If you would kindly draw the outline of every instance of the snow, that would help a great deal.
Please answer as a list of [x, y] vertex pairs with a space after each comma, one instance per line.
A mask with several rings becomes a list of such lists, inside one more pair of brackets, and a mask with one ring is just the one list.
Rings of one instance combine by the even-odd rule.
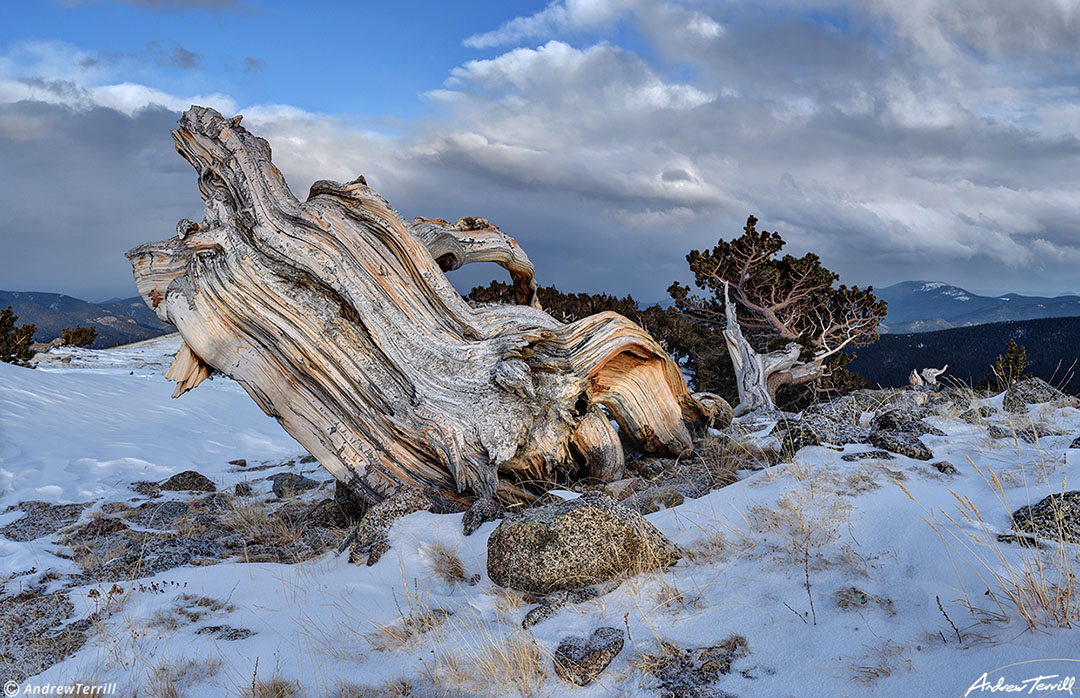
[[[982, 428], [952, 419], [930, 420], [949, 435], [922, 437], [937, 458], [953, 463], [961, 473], [948, 480], [927, 464], [905, 458], [847, 464], [839, 456], [871, 447], [803, 448], [792, 463], [745, 474], [738, 483], [647, 517], [675, 542], [693, 551], [720, 533], [728, 543], [723, 553], [680, 562], [666, 572], [637, 576], [601, 598], [569, 608], [530, 630], [547, 657], [566, 635], [588, 635], [601, 624], [630, 630], [625, 647], [594, 684], [572, 688], [556, 677], [546, 657], [546, 679], [535, 695], [644, 698], [659, 695], [632, 663], [639, 652], [655, 651], [660, 638], [688, 648], [718, 644], [735, 632], [746, 637], [751, 653], [715, 686], [735, 696], [869, 696], [962, 695], [984, 675], [1016, 684], [1034, 675], [1080, 675], [1080, 669], [1049, 658], [1076, 655], [1074, 630], [1029, 631], [1013, 611], [1003, 620], [968, 612], [963, 599], [986, 612], [1001, 612], [983, 592], [994, 585], [989, 571], [1018, 564], [1029, 551], [1014, 545], [988, 543], [1002, 554], [985, 566], [970, 556], [971, 543], [1009, 530], [1009, 512], [1080, 478], [1080, 452], [1067, 447], [1080, 428], [1080, 410], [1039, 407], [1028, 417], [1067, 435], [1043, 438], [1037, 446], [1013, 439], [990, 440]], [[127, 586], [123, 602], [78, 653], [25, 682], [25, 686], [77, 681], [114, 682], [130, 695], [159, 666], [200, 659], [221, 661], [219, 672], [185, 686], [182, 695], [193, 698], [239, 695], [257, 668], [260, 679], [276, 675], [301, 683], [305, 696], [329, 696], [342, 680], [370, 686], [404, 678], [421, 687], [442, 654], [464, 655], [478, 642], [531, 637], [519, 624], [528, 606], [502, 611], [499, 591], [485, 575], [485, 543], [495, 521], [464, 537], [460, 516], [419, 512], [403, 519], [391, 530], [391, 550], [376, 566], [361, 567], [331, 553], [294, 565], [233, 562], [178, 568]], [[34, 371], [0, 363], [0, 511], [21, 501], [93, 502], [85, 518], [106, 502], [131, 500], [130, 484], [194, 468], [224, 488], [249, 477], [226, 464], [234, 458], [271, 461], [297, 457], [304, 451], [234, 383], [218, 377], [175, 401], [163, 374], [178, 341], [167, 338], [113, 350], [67, 350], [56, 353]], [[206, 620], [256, 632], [245, 640], [226, 641], [195, 633], [201, 622], [162, 631], [151, 619], [180, 603], [177, 590], [229, 602]], [[836, 519], [837, 536], [812, 550], [809, 573], [814, 610], [810, 613], [803, 562], [792, 559], [792, 538], [761, 523], [777, 517], [785, 497], [820, 530]], [[376, 651], [368, 635], [381, 625], [392, 625], [417, 595], [426, 606], [454, 611], [444, 624], [395, 651]], [[74, 565], [49, 537], [23, 544], [0, 537], [0, 579], [31, 566], [70, 573]], [[476, 586], [444, 582], [432, 573], [433, 550], [456, 550], [468, 574], [482, 575]], [[853, 586], [882, 602], [847, 612], [838, 606], [839, 592]], [[984, 518], [975, 526], [958, 515], [955, 493], [976, 503]], [[88, 587], [77, 587], [71, 597], [83, 617], [98, 608]], [[688, 602], [667, 607], [659, 601], [664, 589], [677, 588]], [[487, 695], [517, 695], [502, 682], [491, 680]], [[19, 517], [20, 512], [0, 513], [0, 527]], [[1004, 485], [1000, 493], [986, 475], [990, 468]], [[751, 438], [767, 439], [764, 427]], [[965, 637], [959, 643], [949, 622]]]

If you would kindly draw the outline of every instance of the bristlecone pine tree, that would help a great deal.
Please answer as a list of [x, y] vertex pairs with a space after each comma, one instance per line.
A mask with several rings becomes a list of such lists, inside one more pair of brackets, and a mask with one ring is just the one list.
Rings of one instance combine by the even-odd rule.
[[97, 337], [97, 330], [93, 327], [84, 328], [78, 325], [74, 328], [66, 328], [61, 331], [61, 338], [65, 340], [66, 345], [78, 347], [87, 347], [91, 346]]
[[819, 256], [809, 253], [800, 258], [789, 255], [777, 258], [785, 243], [778, 233], [756, 230], [757, 218], [749, 216], [742, 236], [728, 242], [721, 239], [711, 251], [692, 251], [686, 256], [697, 286], [710, 294], [707, 298], [691, 295], [689, 287], [675, 283], [668, 289], [680, 311], [705, 323], [721, 326], [735, 370], [740, 403], [735, 411], [737, 415], [760, 409], [774, 410], [778, 388], [813, 382], [829, 374], [828, 359], [838, 356], [842, 349], [866, 345], [878, 338], [877, 327], [886, 314], [886, 303], [874, 296], [872, 287], [833, 286], [840, 277], [822, 265]]
[[[591, 294], [562, 292], [553, 285], [537, 288], [537, 299], [546, 311], [563, 322], [573, 322], [597, 313], [608, 311], [616, 312], [632, 320], [652, 335], [671, 356], [692, 375], [695, 390], [717, 394], [730, 402], [737, 397], [735, 378], [720, 329], [696, 321], [672, 307], [664, 308], [657, 304], [644, 308], [630, 295], [621, 298], [607, 293]], [[466, 297], [473, 303], [502, 303], [511, 304], [515, 302], [514, 286], [498, 281], [493, 281], [487, 286], [474, 287]]]
[[33, 336], [36, 331], [36, 326], [32, 324], [14, 325], [19, 318], [14, 313], [12, 307], [8, 307], [0, 312], [0, 361], [23, 366], [27, 366], [34, 353], [30, 348]]

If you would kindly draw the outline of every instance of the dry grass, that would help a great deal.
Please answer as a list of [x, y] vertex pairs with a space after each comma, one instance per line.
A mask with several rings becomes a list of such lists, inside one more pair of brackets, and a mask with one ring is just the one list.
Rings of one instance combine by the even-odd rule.
[[284, 518], [274, 515], [274, 510], [257, 497], [229, 497], [227, 507], [221, 519], [223, 525], [248, 540], [258, 543], [277, 545], [286, 549], [298, 542], [304, 531], [299, 527], [291, 526]]
[[390, 624], [373, 623], [375, 630], [365, 636], [374, 650], [384, 652], [402, 649], [418, 636], [423, 635], [443, 625], [454, 612], [445, 609], [431, 608], [429, 595], [420, 591], [415, 579], [411, 588], [405, 579], [405, 595], [408, 612], [402, 609], [395, 590], [393, 594], [397, 607], [399, 618]]
[[695, 446], [695, 455], [712, 474], [716, 486], [721, 487], [734, 483], [737, 479], [736, 474], [737, 470], [763, 470], [780, 463], [783, 459], [779, 450], [769, 446], [763, 446], [753, 441], [742, 441], [734, 439], [722, 439], [709, 434]]
[[265, 680], [253, 678], [250, 686], [245, 688], [241, 694], [242, 698], [298, 698], [303, 695], [299, 682], [278, 676]]
[[187, 688], [214, 676], [221, 670], [222, 662], [218, 657], [197, 659], [180, 659], [160, 664], [150, 669], [144, 689], [145, 693], [149, 698], [182, 698]]
[[442, 543], [436, 542], [423, 546], [422, 553], [427, 559], [429, 567], [434, 575], [449, 584], [453, 585], [467, 582], [470, 578], [457, 552], [450, 549]]
[[502, 698], [513, 695], [529, 698], [539, 695], [546, 679], [546, 665], [552, 660], [528, 630], [493, 630], [487, 623], [474, 617], [467, 616], [459, 619], [437, 639], [433, 662], [426, 667], [426, 677], [433, 685], [453, 688], [481, 695]]
[[[957, 557], [975, 572], [980, 581], [979, 588], [987, 590], [985, 594], [976, 592], [974, 598], [968, 591], [959, 572], [957, 574], [965, 604], [977, 619], [988, 617], [988, 610], [977, 607], [985, 596], [998, 608], [989, 617], [1004, 619], [1013, 616], [1021, 617], [1030, 630], [1059, 627], [1070, 628], [1080, 623], [1080, 587], [1076, 582], [1077, 563], [1074, 547], [1068, 540], [1061, 514], [1053, 517], [1057, 524], [1057, 535], [1040, 539], [1042, 545], [1014, 546], [998, 541], [979, 508], [972, 500], [949, 490], [956, 500], [956, 516], [940, 511], [948, 524], [937, 519], [935, 513], [924, 509], [926, 521], [944, 542], [955, 562]], [[970, 463], [996, 495], [1002, 507], [1011, 515], [1002, 480], [990, 467], [979, 468], [969, 459]], [[904, 488], [910, 499], [919, 502]]]
[[665, 575], [661, 577], [656, 595], [657, 607], [671, 613], [678, 613], [700, 609], [704, 604], [702, 593], [695, 588], [680, 590], [677, 584]]
[[901, 669], [911, 672], [915, 671], [913, 663], [905, 656], [908, 646], [888, 639], [884, 639], [874, 634], [878, 641], [876, 645], [864, 645], [865, 653], [861, 656], [851, 660], [848, 667], [852, 680], [868, 686], [872, 685], [881, 679], [889, 676]]
[[197, 622], [208, 615], [221, 612], [226, 613], [232, 612], [236, 608], [230, 603], [203, 596], [184, 593], [176, 597], [173, 604], [169, 608], [157, 611], [148, 621], [148, 626], [166, 633], [172, 632], [184, 625]]
[[417, 695], [411, 682], [404, 680], [386, 681], [381, 685], [376, 687], [360, 685], [353, 683], [342, 683], [331, 693], [326, 698], [412, 698]]

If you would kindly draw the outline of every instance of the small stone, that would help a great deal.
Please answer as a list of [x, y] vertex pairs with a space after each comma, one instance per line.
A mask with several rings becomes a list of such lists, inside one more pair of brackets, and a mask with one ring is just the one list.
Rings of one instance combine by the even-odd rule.
[[869, 459], [884, 460], [894, 460], [895, 456], [887, 451], [879, 450], [866, 451], [848, 454], [841, 456], [841, 460], [848, 462], [856, 462]]
[[252, 630], [241, 628], [237, 628], [227, 625], [217, 625], [213, 626], [205, 626], [196, 630], [196, 634], [203, 635], [211, 635], [220, 640], [229, 641], [243, 640], [255, 634]]
[[960, 415], [960, 419], [965, 422], [971, 424], [976, 424], [985, 419], [993, 415], [996, 411], [994, 408], [982, 406], [976, 409], [972, 409], [965, 412]]
[[522, 622], [522, 628], [527, 629], [552, 617], [567, 605], [581, 603], [598, 597], [601, 593], [599, 588], [595, 584], [578, 589], [560, 590], [547, 595], [541, 604], [531, 609], [526, 614]]
[[568, 682], [581, 686], [588, 685], [604, 670], [621, 650], [624, 643], [622, 629], [610, 627], [600, 627], [588, 638], [574, 636], [564, 639], [559, 645], [554, 654], [554, 666], [556, 674]]
[[126, 523], [117, 518], [101, 517], [92, 518], [75, 533], [75, 537], [83, 538], [88, 537], [96, 537], [111, 534], [129, 528]]
[[1042, 438], [1062, 435], [1062, 432], [1035, 424], [1029, 426], [1017, 431], [1017, 436], [1027, 443], [1034, 445]]
[[373, 544], [369, 550], [366, 565], [370, 567], [377, 563], [385, 553], [389, 551], [392, 548], [386, 540], [382, 540]]
[[464, 535], [468, 536], [472, 534], [484, 523], [501, 519], [505, 513], [503, 507], [490, 498], [478, 498], [463, 516], [463, 529]]
[[161, 488], [158, 483], [146, 481], [138, 481], [131, 484], [130, 488], [138, 494], [153, 499], [161, 496]]
[[246, 482], [238, 482], [234, 487], [234, 495], [240, 497], [253, 496], [254, 491], [250, 483]]
[[273, 482], [272, 489], [273, 493], [279, 498], [284, 498], [292, 496], [300, 492], [316, 488], [321, 484], [317, 481], [291, 472], [286, 472], [273, 475], [267, 478]]
[[237, 459], [229, 461], [228, 460], [228, 464], [239, 467], [246, 467], [247, 463], [246, 459]]
[[895, 409], [876, 415], [871, 422], [870, 427], [871, 431], [899, 432], [908, 433], [918, 436], [929, 434], [940, 436], [945, 436], [944, 432], [909, 413], [898, 409]]
[[194, 470], [189, 470], [176, 474], [168, 479], [160, 485], [162, 490], [171, 491], [192, 491], [215, 492], [216, 488], [214, 484], [208, 478]]
[[957, 475], [959, 471], [957, 469], [953, 464], [947, 461], [940, 461], [932, 464], [933, 469], [934, 468], [944, 475]]
[[654, 487], [635, 494], [623, 502], [626, 506], [643, 514], [649, 514], [684, 504], [685, 499], [684, 495], [672, 487]]
[[1080, 436], [1077, 437], [1077, 438], [1072, 441], [1069, 447], [1071, 449], [1080, 449]]
[[623, 501], [636, 492], [640, 486], [640, 480], [635, 477], [630, 477], [606, 483], [602, 486], [602, 490], [618, 501]]
[[885, 450], [919, 460], [930, 460], [934, 457], [932, 452], [916, 435], [906, 432], [872, 431], [868, 439], [872, 445]]

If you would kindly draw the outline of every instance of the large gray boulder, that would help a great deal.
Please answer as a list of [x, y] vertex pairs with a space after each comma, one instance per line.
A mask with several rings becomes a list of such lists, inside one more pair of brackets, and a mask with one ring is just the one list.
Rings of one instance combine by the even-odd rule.
[[1070, 401], [1075, 406], [1080, 405], [1080, 401], [1067, 395], [1040, 378], [1034, 377], [1028, 377], [1013, 382], [1006, 391], [1003, 401], [1003, 409], [1008, 412], [1021, 413], [1025, 412], [1028, 405], [1045, 403], [1059, 400]]
[[1022, 507], [1012, 514], [1012, 528], [1019, 533], [1024, 533], [1054, 540], [1063, 540], [1069, 543], [1080, 543], [1080, 491], [1074, 490], [1055, 495], [1049, 495], [1033, 505]]
[[505, 518], [488, 539], [487, 571], [490, 578], [498, 585], [532, 593], [543, 594], [561, 589], [570, 589], [605, 581], [618, 576], [667, 567], [680, 559], [680, 550], [643, 517], [602, 492], [590, 492], [576, 499], [542, 506]]

